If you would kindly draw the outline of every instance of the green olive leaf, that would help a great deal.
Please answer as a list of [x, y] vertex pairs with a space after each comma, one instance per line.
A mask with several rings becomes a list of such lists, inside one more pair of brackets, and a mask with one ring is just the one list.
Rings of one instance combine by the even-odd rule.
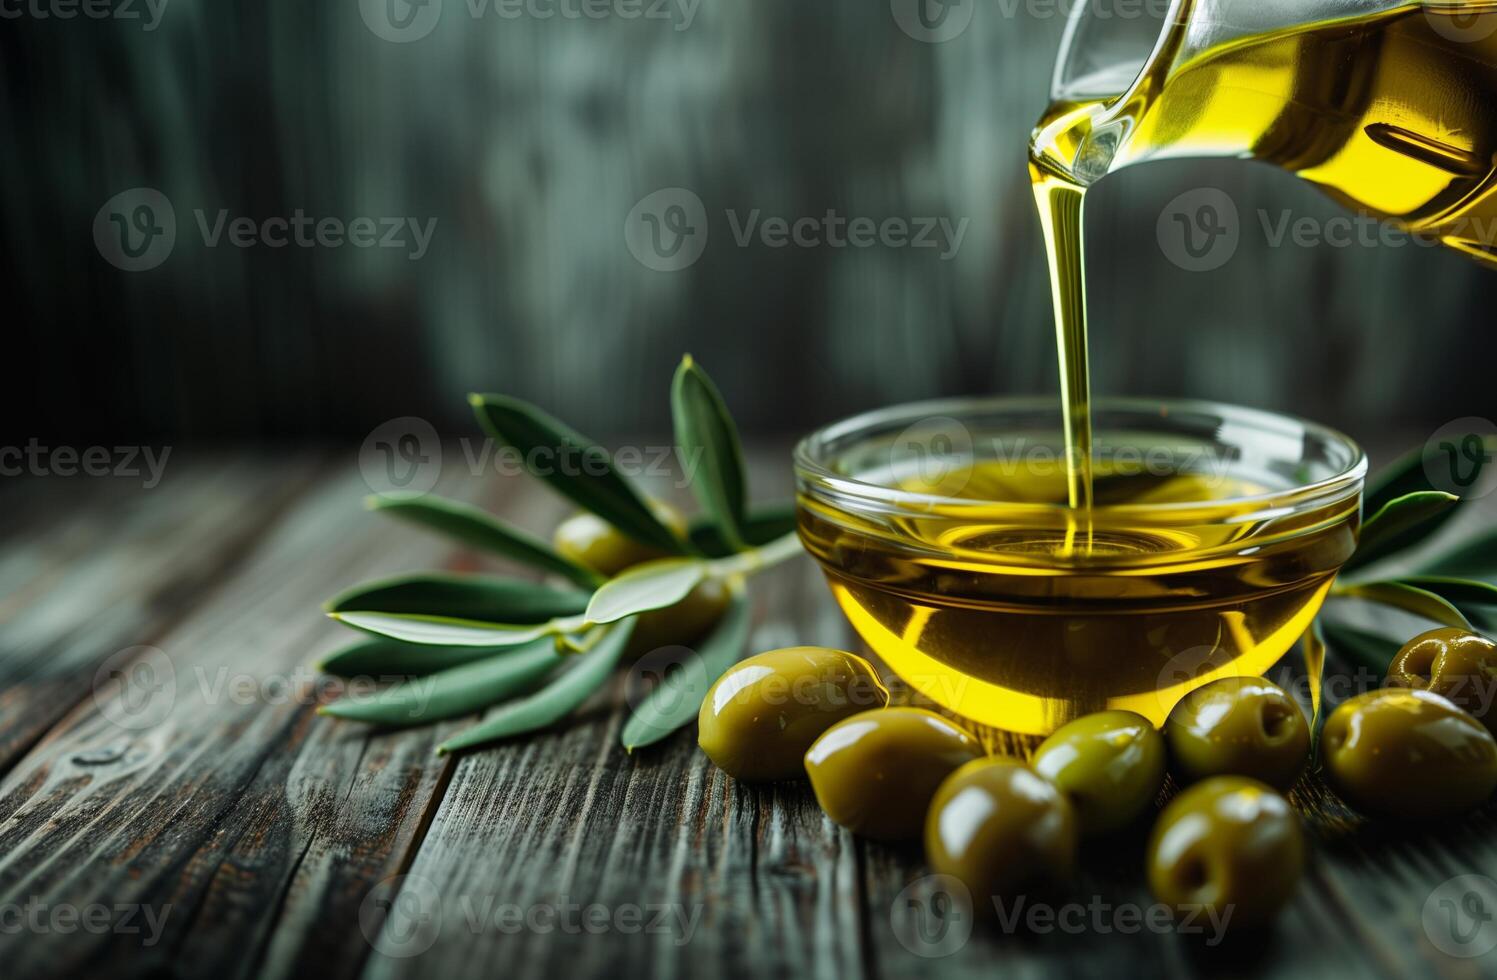
[[1404, 576], [1397, 581], [1438, 595], [1455, 605], [1468, 620], [1487, 629], [1497, 628], [1497, 584], [1459, 577], [1435, 576]]
[[607, 624], [642, 613], [677, 605], [701, 582], [708, 572], [708, 564], [698, 559], [661, 559], [632, 567], [601, 586], [594, 594], [586, 610], [586, 621], [593, 624]]
[[329, 612], [373, 612], [429, 615], [460, 619], [520, 625], [532, 625], [581, 613], [587, 608], [590, 592], [557, 589], [535, 582], [456, 574], [414, 574], [364, 584], [349, 590], [330, 600], [326, 607]]
[[561, 659], [552, 640], [545, 638], [521, 647], [506, 655], [452, 668], [392, 686], [371, 698], [348, 697], [318, 709], [319, 714], [390, 727], [407, 727], [464, 715], [508, 699], [530, 688], [557, 667]]
[[[752, 509], [740, 527], [743, 541], [752, 547], [762, 547], [797, 530], [796, 505], [793, 500]], [[689, 537], [696, 550], [710, 558], [726, 557], [734, 553], [736, 549], [728, 545], [712, 517], [701, 517], [691, 521]]]
[[366, 506], [370, 509], [448, 536], [462, 543], [562, 576], [583, 587], [591, 588], [601, 582], [601, 577], [591, 570], [567, 560], [538, 538], [505, 524], [482, 510], [463, 503], [424, 495], [419, 497], [390, 497], [374, 496], [366, 499]]
[[[1425, 446], [1406, 453], [1369, 480], [1364, 495], [1366, 512], [1374, 513], [1396, 499], [1417, 492], [1437, 489], [1428, 478], [1427, 471], [1430, 467], [1442, 467], [1448, 465], [1439, 446]], [[1469, 485], [1473, 485], [1488, 461], [1480, 456], [1473, 461], [1474, 469]]]
[[698, 718], [701, 702], [714, 682], [740, 659], [748, 636], [750, 621], [750, 605], [740, 584], [735, 588], [731, 604], [717, 625], [700, 643], [697, 650], [675, 670], [662, 677], [655, 688], [632, 713], [621, 734], [622, 746], [628, 751], [655, 743]]
[[1479, 535], [1453, 551], [1430, 559], [1422, 566], [1421, 571], [1426, 574], [1492, 581], [1497, 581], [1497, 528]]
[[[1375, 515], [1401, 499], [1438, 490], [1428, 476], [1429, 470], [1449, 466], [1439, 445], [1422, 447], [1405, 454], [1370, 480], [1364, 493], [1364, 513]], [[1435, 508], [1422, 520], [1381, 541], [1376, 551], [1368, 551], [1364, 543], [1347, 567], [1356, 568], [1418, 545], [1428, 540], [1459, 513], [1459, 500], [1447, 508]], [[1475, 481], [1488, 461], [1478, 456], [1470, 480]]]
[[691, 488], [705, 511], [713, 520], [723, 541], [735, 550], [743, 550], [745, 539], [742, 528], [745, 520], [746, 481], [739, 434], [720, 393], [706, 373], [687, 355], [682, 361], [673, 379], [671, 398], [675, 440], [684, 467], [699, 466], [691, 480]]
[[572, 662], [537, 692], [499, 707], [477, 726], [460, 733], [438, 746], [438, 754], [444, 754], [527, 733], [550, 726], [575, 710], [607, 682], [624, 651], [635, 625], [632, 619], [607, 628], [607, 633], [590, 652], [567, 658]]
[[500, 654], [508, 654], [519, 647], [446, 647], [413, 644], [384, 637], [373, 636], [339, 649], [319, 662], [316, 667], [325, 674], [345, 678], [385, 678], [423, 676]]
[[568, 626], [581, 626], [580, 617], [573, 620], [556, 620], [541, 624], [504, 624], [437, 616], [368, 612], [335, 612], [329, 614], [332, 618], [353, 628], [377, 635], [415, 644], [434, 646], [500, 647], [521, 645], [548, 635], [569, 631]]
[[1454, 577], [1434, 576], [1401, 576], [1397, 581], [1435, 594], [1462, 608], [1468, 605], [1497, 605], [1497, 585], [1485, 582]]
[[1347, 572], [1371, 564], [1424, 539], [1448, 514], [1459, 502], [1460, 498], [1440, 491], [1418, 491], [1390, 500], [1379, 509], [1363, 525], [1357, 549], [1342, 571]]
[[1399, 582], [1354, 583], [1339, 587], [1336, 594], [1393, 606], [1448, 626], [1469, 630], [1473, 628], [1465, 616], [1450, 602], [1441, 596], [1430, 591]]
[[608, 451], [556, 419], [526, 402], [502, 395], [473, 395], [468, 396], [481, 424], [493, 438], [520, 451], [532, 473], [578, 505], [601, 518], [632, 539], [670, 554], [684, 554], [685, 546], [675, 533], [663, 524], [641, 495], [614, 469]]

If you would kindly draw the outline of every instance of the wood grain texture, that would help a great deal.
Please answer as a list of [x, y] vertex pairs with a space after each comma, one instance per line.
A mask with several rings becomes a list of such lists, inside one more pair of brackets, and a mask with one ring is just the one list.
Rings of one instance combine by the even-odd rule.
[[[151, 637], [156, 653], [142, 656], [175, 678], [165, 694], [167, 710], [151, 727], [135, 727], [105, 699], [88, 699], [38, 743], [0, 783], [0, 887], [6, 901], [32, 906], [137, 906], [162, 919], [158, 933], [87, 933], [38, 944], [12, 934], [0, 936], [10, 973], [18, 978], [123, 965], [132, 973], [151, 973], [185, 961], [197, 975], [291, 975], [314, 965], [329, 976], [355, 973], [368, 947], [358, 928], [358, 913], [369, 883], [393, 872], [406, 857], [444, 775], [433, 751], [442, 729], [421, 730], [414, 738], [385, 737], [312, 715], [320, 691], [308, 664], [345, 635], [320, 614], [320, 601], [356, 580], [460, 560], [447, 544], [412, 531], [384, 526], [359, 505], [366, 488], [357, 475], [343, 468], [316, 480], [210, 596], [186, 600], [173, 627]], [[448, 479], [447, 486], [471, 500], [482, 484]], [[524, 496], [516, 495], [510, 506], [523, 511]]]
[[[173, 662], [178, 687], [168, 713], [151, 729], [122, 729], [107, 705], [86, 696], [19, 756], [0, 784], [0, 907], [141, 906], [159, 918], [159, 934], [0, 930], [0, 963], [21, 980], [70, 972], [131, 976], [278, 977], [649, 976], [969, 977], [1473, 977], [1490, 975], [1493, 954], [1465, 961], [1440, 952], [1423, 925], [1424, 905], [1436, 888], [1459, 874], [1497, 875], [1497, 810], [1424, 830], [1364, 824], [1311, 777], [1293, 793], [1317, 845], [1306, 882], [1272, 934], [1212, 946], [1211, 936], [1142, 929], [1137, 920], [1151, 904], [1140, 878], [1144, 841], [1139, 833], [1087, 848], [1084, 874], [1054, 910], [1080, 926], [1036, 932], [980, 926], [963, 943], [939, 944], [963, 929], [939, 902], [918, 850], [863, 842], [825, 820], [806, 785], [742, 786], [712, 767], [695, 747], [692, 728], [630, 756], [618, 746], [632, 679], [625, 673], [563, 726], [446, 761], [432, 755], [436, 742], [472, 720], [386, 735], [312, 714], [311, 677], [293, 673], [340, 638], [318, 614], [319, 600], [364, 577], [423, 567], [476, 568], [476, 557], [361, 511], [362, 482], [343, 465], [312, 473], [258, 530], [195, 588], [170, 588], [153, 641]], [[173, 541], [146, 533], [154, 507], [167, 506], [188, 537], [214, 522], [187, 510], [236, 499], [217, 479], [252, 484], [249, 461], [212, 473], [186, 472], [174, 505], [143, 501], [136, 516], [82, 548], [56, 529], [22, 532], [0, 551], [0, 579], [27, 591], [27, 609], [68, 601], [51, 591], [77, 581], [91, 562], [117, 560], [138, 540]], [[754, 581], [752, 648], [852, 641], [810, 560], [797, 559]], [[440, 488], [539, 531], [567, 509], [536, 483], [447, 474]], [[118, 512], [109, 487], [66, 486], [55, 499], [86, 529]], [[758, 500], [785, 493], [783, 450], [755, 454], [750, 474]], [[27, 577], [20, 554], [42, 554], [76, 573]], [[45, 516], [48, 494], [21, 486], [18, 508]], [[160, 588], [162, 563], [141, 563], [139, 594]], [[255, 689], [241, 704], [224, 686], [241, 671]], [[299, 695], [286, 701], [258, 685], [285, 679]], [[1467, 517], [1489, 522], [1494, 500]]]
[[0, 732], [0, 775], [9, 770], [20, 753], [93, 689], [96, 669], [127, 647], [153, 642], [181, 615], [232, 572], [248, 546], [311, 478], [315, 461], [307, 459], [260, 467], [246, 461], [208, 458], [184, 469], [167, 464], [160, 483], [149, 490], [123, 478], [28, 481], [6, 512], [17, 521], [16, 533], [7, 535], [0, 570]]

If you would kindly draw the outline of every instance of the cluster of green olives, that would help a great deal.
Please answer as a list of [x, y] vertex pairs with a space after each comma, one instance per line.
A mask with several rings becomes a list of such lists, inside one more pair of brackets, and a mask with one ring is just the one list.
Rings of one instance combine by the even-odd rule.
[[1464, 630], [1441, 628], [1419, 635], [1401, 648], [1388, 673], [1389, 688], [1360, 695], [1341, 704], [1328, 718], [1322, 734], [1321, 753], [1328, 783], [1348, 804], [1369, 815], [1405, 820], [1424, 820], [1452, 816], [1481, 804], [1497, 789], [1497, 742], [1492, 735], [1497, 716], [1491, 705], [1497, 694], [1497, 643]]
[[[1132, 711], [1108, 711], [1074, 720], [1043, 741], [1028, 764], [1019, 759], [987, 756], [975, 735], [940, 714], [917, 707], [892, 707], [874, 666], [854, 653], [800, 646], [753, 656], [726, 672], [705, 697], [699, 713], [699, 744], [716, 765], [742, 781], [776, 781], [807, 777], [819, 803], [831, 820], [864, 837], [887, 842], [922, 840], [932, 870], [962, 880], [976, 901], [1056, 891], [1073, 875], [1082, 839], [1116, 834], [1155, 808], [1172, 754], [1188, 760], [1190, 779], [1205, 779], [1178, 798], [1163, 813], [1150, 848], [1150, 878], [1160, 898], [1181, 909], [1231, 904], [1235, 921], [1250, 925], [1267, 921], [1287, 898], [1302, 869], [1305, 846], [1298, 819], [1282, 796], [1261, 779], [1286, 786], [1300, 773], [1308, 751], [1308, 726], [1294, 701], [1268, 682], [1236, 679], [1203, 691], [1177, 711], [1166, 734]], [[1237, 770], [1260, 778], [1217, 775]]]
[[[581, 512], [560, 523], [553, 534], [553, 547], [562, 557], [610, 578], [636, 565], [673, 556], [632, 539], [601, 518], [589, 512]], [[676, 605], [639, 616], [629, 647], [628, 655], [637, 656], [667, 645], [687, 643], [705, 634], [724, 614], [732, 597], [727, 585], [719, 579], [707, 578]], [[687, 523], [680, 511], [660, 501], [650, 500], [650, 507], [665, 525], [682, 537], [686, 535]]]
[[852, 653], [819, 647], [797, 647], [763, 653], [740, 662], [717, 680], [704, 699], [698, 716], [698, 744], [717, 766], [742, 781], [780, 781], [808, 777], [819, 803], [833, 821], [861, 835], [890, 843], [919, 836], [931, 798], [948, 774], [985, 754], [976, 737], [940, 714], [916, 707], [889, 707], [889, 694], [872, 663]]
[[[1269, 923], [1290, 898], [1304, 869], [1307, 847], [1300, 820], [1284, 796], [1310, 762], [1311, 728], [1298, 704], [1282, 689], [1260, 677], [1228, 677], [1209, 682], [1178, 701], [1161, 730], [1133, 711], [1106, 711], [1073, 720], [1042, 741], [1030, 760], [986, 756], [974, 735], [940, 714], [914, 707], [892, 707], [874, 666], [852, 653], [804, 646], [760, 654], [727, 671], [708, 693], [699, 715], [699, 744], [716, 764], [742, 781], [773, 781], [808, 776], [819, 803], [833, 821], [863, 836], [890, 842], [922, 838], [932, 870], [962, 880], [977, 901], [1057, 890], [1073, 875], [1082, 839], [1106, 837], [1136, 825], [1156, 807], [1169, 770], [1183, 789], [1159, 813], [1147, 846], [1147, 879], [1157, 899], [1171, 908], [1229, 914], [1231, 929], [1250, 929]], [[1402, 649], [1390, 673], [1391, 688], [1355, 697], [1338, 707], [1326, 723], [1323, 738], [1326, 779], [1347, 802], [1369, 814], [1418, 819], [1449, 815], [1481, 803], [1497, 788], [1497, 741], [1485, 726], [1497, 673], [1497, 645], [1463, 631], [1438, 630], [1417, 637]]]

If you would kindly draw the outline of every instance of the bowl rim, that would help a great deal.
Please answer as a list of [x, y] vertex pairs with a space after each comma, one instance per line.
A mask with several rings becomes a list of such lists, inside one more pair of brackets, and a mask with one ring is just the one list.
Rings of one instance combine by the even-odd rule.
[[[1053, 411], [1058, 420], [1063, 410], [1058, 395], [949, 397], [896, 404], [855, 414], [816, 429], [797, 442], [792, 455], [799, 493], [822, 488], [859, 500], [927, 509], [934, 507], [994, 507], [1017, 508], [1035, 513], [1071, 511], [1067, 503], [1019, 502], [912, 492], [865, 481], [834, 472], [817, 454], [816, 446], [860, 436], [905, 418], [911, 425], [923, 418], [946, 417], [957, 419], [986, 411]], [[1362, 488], [1368, 472], [1368, 458], [1359, 443], [1338, 430], [1295, 415], [1201, 399], [1133, 397], [1103, 397], [1092, 400], [1093, 413], [1110, 411], [1159, 412], [1166, 418], [1173, 412], [1215, 414], [1226, 420], [1267, 428], [1289, 423], [1322, 440], [1341, 445], [1350, 451], [1351, 463], [1337, 473], [1319, 480], [1271, 492], [1205, 500], [1139, 504], [1094, 504], [1092, 511], [1108, 514], [1168, 515], [1209, 507], [1252, 506], [1258, 511], [1279, 503], [1298, 506]]]

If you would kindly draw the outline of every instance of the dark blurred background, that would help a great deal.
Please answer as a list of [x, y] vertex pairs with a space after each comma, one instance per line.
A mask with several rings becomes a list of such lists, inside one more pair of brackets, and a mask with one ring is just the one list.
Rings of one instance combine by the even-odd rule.
[[[967, 393], [1056, 391], [1048, 281], [1024, 165], [1027, 136], [1044, 103], [1063, 22], [1059, 5], [964, 1], [939, 44], [901, 28], [901, 0], [434, 0], [414, 8], [402, 0], [117, 0], [64, 20], [53, 0], [8, 1], [0, 25], [8, 369], [1, 399], [8, 440], [346, 440], [397, 416], [425, 416], [452, 434], [474, 431], [463, 394], [475, 389], [527, 396], [598, 436], [668, 428], [667, 379], [688, 349], [711, 370], [750, 436], [786, 436], [852, 411], [908, 399]], [[1408, 245], [1275, 246], [1258, 216], [1333, 219], [1339, 208], [1293, 178], [1255, 165], [1208, 160], [1151, 165], [1112, 177], [1096, 192], [1089, 218], [1095, 384], [1099, 393], [1206, 396], [1309, 415], [1358, 433], [1492, 413], [1494, 274], [1451, 252]], [[734, 237], [755, 211], [767, 218], [940, 219], [966, 228], [958, 248], [782, 246]], [[1240, 244], [1220, 268], [1191, 272], [1172, 261], [1157, 234], [1161, 214], [1183, 191], [1220, 187], [1241, 211]], [[384, 239], [390, 219], [412, 218], [432, 235], [423, 252], [405, 224], [400, 247], [265, 245], [266, 219], [292, 219], [298, 211], [312, 219], [368, 220]], [[636, 258], [641, 233], [696, 231], [691, 194], [701, 201], [709, 233], [700, 259], [677, 271], [660, 270], [691, 255]], [[248, 216], [257, 230], [235, 246], [228, 224]], [[162, 199], [174, 215], [175, 239], [167, 249]]]

